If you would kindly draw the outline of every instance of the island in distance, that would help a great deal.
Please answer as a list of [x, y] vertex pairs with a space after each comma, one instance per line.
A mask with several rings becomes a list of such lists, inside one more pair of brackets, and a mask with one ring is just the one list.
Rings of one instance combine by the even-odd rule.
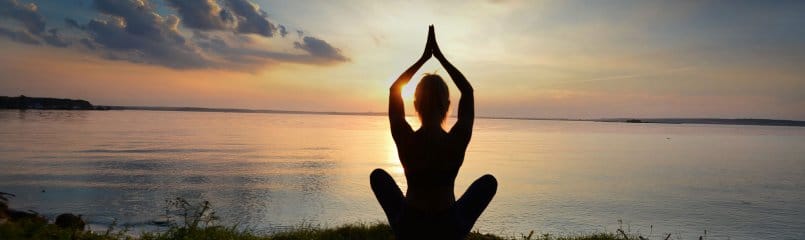
[[50, 98], [27, 97], [27, 96], [22, 95], [18, 97], [12, 97], [0, 96], [0, 109], [18, 109], [23, 110], [27, 109], [50, 110], [109, 110], [111, 107], [103, 106], [95, 106], [85, 100], [64, 99]]

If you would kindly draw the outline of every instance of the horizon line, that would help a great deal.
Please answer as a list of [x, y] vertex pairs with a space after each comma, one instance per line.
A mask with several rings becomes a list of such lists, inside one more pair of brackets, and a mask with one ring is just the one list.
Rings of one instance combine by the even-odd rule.
[[[790, 126], [805, 126], [805, 120], [778, 119], [768, 118], [733, 118], [711, 117], [613, 117], [587, 118], [547, 117], [526, 117], [504, 116], [480, 115], [475, 118], [486, 119], [532, 120], [543, 121], [579, 121], [602, 122], [625, 122], [628, 120], [640, 120], [640, 123], [683, 124], [715, 124], [738, 125]], [[387, 112], [380, 112], [368, 111], [364, 112], [342, 111], [322, 111], [300, 110], [262, 109], [238, 108], [230, 108], [226, 107], [218, 108], [213, 107], [167, 106], [124, 106], [100, 105], [108, 107], [112, 110], [134, 110], [159, 111], [211, 112], [251, 113], [298, 114], [327, 115], [366, 116], [384, 116], [388, 114]], [[405, 114], [407, 117], [416, 115]], [[456, 116], [448, 116], [453, 118]]]

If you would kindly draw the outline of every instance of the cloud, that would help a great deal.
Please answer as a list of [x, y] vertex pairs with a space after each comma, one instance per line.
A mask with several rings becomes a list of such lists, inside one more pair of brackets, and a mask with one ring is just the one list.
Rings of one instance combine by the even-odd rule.
[[198, 30], [230, 30], [236, 33], [245, 34], [257, 34], [266, 37], [273, 37], [275, 33], [279, 30], [281, 36], [287, 35], [285, 27], [281, 25], [277, 26], [268, 20], [266, 12], [261, 10], [258, 5], [247, 0], [222, 0], [223, 6], [219, 5], [217, 0], [166, 0], [170, 6], [174, 8], [181, 17], [185, 27]]
[[203, 30], [220, 30], [229, 29], [234, 26], [234, 17], [226, 10], [221, 8], [215, 0], [166, 0], [172, 7], [176, 9], [177, 13], [181, 16], [183, 25], [189, 28]]
[[285, 26], [283, 25], [278, 25], [279, 29], [279, 34], [280, 32], [281, 37], [285, 37], [288, 33], [288, 32]]
[[172, 15], [164, 17], [157, 13], [155, 7], [146, 1], [95, 0], [94, 4], [98, 11], [107, 15], [106, 19], [93, 19], [87, 24], [86, 29], [94, 43], [116, 52], [107, 52], [106, 57], [115, 60], [126, 60], [134, 62], [161, 65], [176, 68], [197, 68], [208, 67], [210, 63], [199, 51], [182, 36], [178, 30], [179, 18]]
[[259, 6], [247, 0], [164, 0], [176, 15], [148, 0], [92, 0], [92, 8], [100, 14], [83, 24], [71, 17], [64, 18], [65, 29], [71, 29], [64, 35], [58, 28], [51, 28], [45, 31], [46, 24], [36, 4], [22, 4], [15, 0], [0, 0], [0, 16], [13, 18], [18, 28], [6, 28], [0, 25], [0, 36], [19, 42], [34, 45], [47, 45], [57, 47], [70, 47], [72, 41], [76, 42], [75, 50], [95, 54], [111, 60], [162, 66], [177, 69], [192, 69], [213, 68], [240, 71], [252, 71], [273, 63], [286, 62], [319, 65], [348, 61], [341, 51], [323, 40], [315, 37], [305, 37], [293, 44], [294, 48], [290, 51], [267, 50], [257, 38], [272, 37], [276, 33], [283, 37], [289, 34], [285, 25], [276, 25], [267, 19], [267, 13], [261, 10]]
[[[239, 68], [248, 70], [256, 66], [278, 62], [289, 62], [305, 64], [328, 64], [346, 61], [349, 59], [339, 54], [337, 57], [330, 57], [323, 55], [315, 55], [305, 50], [305, 54], [282, 52], [267, 50], [258, 47], [254, 47], [249, 39], [244, 39], [239, 35], [231, 34], [227, 35], [221, 34], [208, 34], [200, 32], [195, 32], [193, 39], [198, 45], [201, 48], [212, 55], [217, 57], [224, 61], [227, 66], [231, 68]], [[332, 47], [326, 42], [319, 40], [323, 44]]]
[[45, 42], [53, 46], [64, 48], [69, 46], [70, 42], [62, 38], [58, 31], [58, 29], [53, 28], [49, 30], [48, 29], [48, 34], [43, 34], [42, 37]]
[[349, 59], [341, 54], [341, 51], [328, 43], [320, 39], [313, 37], [305, 36], [302, 43], [298, 42], [294, 42], [295, 48], [301, 49], [307, 52], [313, 56], [324, 60], [331, 61], [348, 61]]
[[94, 0], [95, 9], [102, 13], [115, 17], [115, 21], [129, 34], [142, 36], [159, 36], [163, 35], [166, 29], [164, 18], [157, 13], [154, 6], [148, 1], [126, 0]]
[[[227, 10], [211, 0], [197, 0], [189, 1], [167, 0], [182, 18], [172, 15], [164, 17], [157, 12], [156, 7], [148, 1], [95, 0], [94, 4], [98, 11], [107, 15], [104, 20], [91, 20], [85, 30], [91, 34], [92, 45], [81, 41], [90, 50], [99, 46], [112, 51], [105, 54], [108, 59], [125, 60], [137, 63], [153, 64], [176, 68], [223, 68], [250, 69], [273, 62], [291, 62], [311, 64], [321, 64], [347, 61], [340, 51], [323, 40], [312, 37], [305, 37], [302, 44], [298, 42], [293, 45], [308, 54], [297, 54], [264, 50], [253, 46], [253, 40], [243, 33], [253, 33], [267, 37], [272, 37], [277, 28], [265, 18], [266, 14], [257, 5], [245, 0], [225, 0]], [[179, 29], [180, 22], [185, 27], [195, 29], [192, 38], [184, 38]], [[235, 15], [235, 27], [226, 21], [227, 15], [230, 11]], [[220, 31], [228, 29], [233, 32]]]
[[23, 4], [16, 0], [0, 0], [0, 17], [8, 17], [22, 24], [23, 29], [17, 30], [4, 28], [0, 29], [0, 35], [14, 41], [28, 44], [37, 45], [41, 44], [40, 38], [47, 44], [58, 47], [66, 47], [70, 45], [70, 42], [65, 40], [58, 34], [58, 30], [52, 29], [46, 32], [45, 30], [46, 26], [45, 18], [38, 12], [39, 7], [34, 3]]
[[9, 17], [22, 23], [27, 31], [33, 34], [39, 34], [45, 30], [45, 21], [43, 16], [38, 13], [38, 7], [35, 3], [22, 4], [15, 0], [0, 0], [0, 14]]
[[40, 41], [36, 39], [36, 37], [31, 34], [27, 31], [23, 30], [21, 31], [17, 31], [1, 27], [0, 28], [0, 35], [9, 39], [17, 42], [35, 45], [40, 45], [41, 43]]
[[259, 8], [259, 6], [247, 0], [225, 0], [226, 5], [233, 11], [236, 16], [237, 22], [236, 32], [241, 33], [253, 33], [268, 37], [272, 37], [277, 30], [276, 26], [266, 19], [267, 14]]
[[85, 26], [80, 25], [75, 19], [69, 18], [65, 18], [65, 25], [69, 26], [67, 27], [69, 28], [73, 28], [83, 30], [85, 29]]

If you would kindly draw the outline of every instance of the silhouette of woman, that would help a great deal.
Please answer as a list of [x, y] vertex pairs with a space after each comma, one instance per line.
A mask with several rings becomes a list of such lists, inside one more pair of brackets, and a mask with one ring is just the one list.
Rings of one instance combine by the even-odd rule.
[[[471, 230], [475, 222], [487, 206], [496, 192], [497, 182], [493, 176], [488, 174], [476, 180], [457, 201], [453, 192], [455, 179], [464, 159], [465, 151], [470, 141], [474, 119], [474, 104], [473, 89], [466, 79], [444, 56], [437, 45], [433, 26], [431, 24], [425, 50], [421, 58], [404, 72], [391, 86], [389, 100], [389, 117], [392, 136], [396, 144], [399, 158], [404, 169], [408, 185], [405, 197], [389, 174], [381, 169], [376, 169], [371, 173], [370, 182], [373, 191], [385, 213], [397, 239], [464, 239]], [[422, 124], [418, 130], [414, 131], [405, 119], [403, 100], [401, 96], [401, 90], [410, 80], [412, 76], [431, 56], [435, 57], [447, 71], [453, 81], [461, 92], [457, 121], [448, 133], [442, 128], [449, 106], [449, 94], [447, 86], [440, 76], [433, 74], [425, 75], [416, 88], [414, 105]]]

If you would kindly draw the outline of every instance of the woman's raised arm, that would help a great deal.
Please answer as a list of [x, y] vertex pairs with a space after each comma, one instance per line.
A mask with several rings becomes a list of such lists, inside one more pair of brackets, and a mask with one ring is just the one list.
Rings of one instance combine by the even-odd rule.
[[451, 128], [450, 133], [469, 143], [472, 133], [472, 129], [474, 122], [474, 97], [473, 88], [461, 72], [446, 59], [440, 50], [436, 41], [432, 25], [430, 28], [430, 32], [428, 42], [432, 47], [433, 56], [438, 60], [445, 69], [461, 93], [459, 104], [457, 120], [456, 124]]
[[420, 59], [411, 66], [403, 73], [398, 78], [392, 85], [390, 88], [389, 103], [389, 107], [388, 111], [392, 134], [393, 139], [397, 142], [404, 136], [410, 135], [413, 131], [412, 129], [405, 119], [404, 104], [401, 94], [403, 87], [409, 82], [412, 77], [420, 68], [432, 55], [430, 44], [431, 35], [433, 34], [432, 25], [429, 32], [428, 42], [424, 51]]

